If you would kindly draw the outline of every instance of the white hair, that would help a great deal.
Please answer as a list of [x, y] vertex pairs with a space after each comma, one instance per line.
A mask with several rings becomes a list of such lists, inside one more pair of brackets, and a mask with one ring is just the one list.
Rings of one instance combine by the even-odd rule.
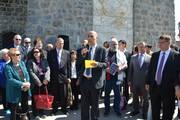
[[0, 57], [2, 60], [3, 55], [8, 53], [10, 51], [6, 48], [2, 49], [0, 51]]
[[31, 39], [27, 37], [24, 39], [24, 42], [31, 42]]

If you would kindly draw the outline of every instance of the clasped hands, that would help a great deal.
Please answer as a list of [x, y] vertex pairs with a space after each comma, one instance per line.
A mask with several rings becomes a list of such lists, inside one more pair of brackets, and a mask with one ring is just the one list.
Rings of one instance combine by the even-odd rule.
[[23, 91], [27, 91], [30, 87], [30, 83], [28, 82], [24, 82], [22, 85], [22, 89]]

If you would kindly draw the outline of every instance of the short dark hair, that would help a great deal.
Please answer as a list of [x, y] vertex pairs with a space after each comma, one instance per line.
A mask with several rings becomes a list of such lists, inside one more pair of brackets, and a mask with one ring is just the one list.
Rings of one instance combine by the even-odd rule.
[[152, 45], [147, 45], [144, 47], [146, 47], [151, 49], [152, 47]]
[[77, 51], [73, 49], [70, 51], [70, 55], [73, 54], [77, 54]]
[[118, 43], [121, 43], [127, 45], [127, 42], [124, 40], [119, 40]]

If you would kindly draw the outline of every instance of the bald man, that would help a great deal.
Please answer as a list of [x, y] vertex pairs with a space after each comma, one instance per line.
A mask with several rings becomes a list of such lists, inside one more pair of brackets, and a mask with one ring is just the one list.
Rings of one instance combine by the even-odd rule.
[[[88, 34], [88, 42], [89, 48], [86, 48], [82, 49], [80, 58], [79, 59], [79, 60], [81, 64], [81, 71], [80, 80], [81, 98], [81, 120], [88, 120], [90, 119], [89, 115], [90, 105], [91, 107], [91, 119], [93, 120], [97, 120], [98, 118], [98, 103], [99, 91], [100, 89], [103, 85], [102, 78], [101, 80], [103, 70], [106, 68], [105, 58], [106, 56], [106, 50], [103, 48], [97, 45], [97, 40], [98, 34], [94, 31], [89, 31]], [[86, 68], [85, 67], [85, 60], [93, 60], [96, 62], [92, 63], [93, 68], [88, 69]]]
[[63, 38], [59, 37], [56, 40], [55, 48], [48, 52], [48, 56], [47, 58], [50, 68], [51, 72], [50, 79], [51, 77], [50, 85], [50, 89], [51, 93], [54, 97], [54, 101], [52, 106], [53, 108], [53, 109], [52, 113], [55, 114], [57, 113], [59, 105], [58, 106], [59, 101], [61, 106], [61, 110], [64, 114], [68, 114], [68, 112], [66, 108], [66, 95], [64, 90], [67, 83], [70, 83], [69, 75], [70, 65], [70, 56], [69, 51], [63, 49], [64, 45], [64, 41]]
[[25, 54], [25, 48], [24, 48], [22, 44], [21, 46], [22, 39], [21, 35], [17, 34], [15, 34], [13, 38], [13, 45], [12, 43], [9, 47], [8, 45], [9, 50], [11, 48], [16, 48], [20, 51], [21, 55], [21, 60], [25, 60], [25, 56], [24, 58]]

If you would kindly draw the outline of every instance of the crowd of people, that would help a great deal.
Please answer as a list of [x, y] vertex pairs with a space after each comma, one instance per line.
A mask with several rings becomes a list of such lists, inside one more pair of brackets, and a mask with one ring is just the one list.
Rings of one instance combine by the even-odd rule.
[[[67, 115], [69, 110], [77, 110], [81, 105], [81, 120], [97, 120], [101, 117], [99, 113], [99, 98], [104, 99], [104, 116], [106, 117], [111, 113], [110, 100], [110, 94], [113, 89], [114, 95], [113, 110], [119, 118], [122, 114], [122, 111], [126, 109], [128, 101], [131, 97], [130, 93], [132, 93], [133, 104], [133, 109], [130, 115], [134, 116], [141, 113], [143, 119], [156, 120], [172, 120], [175, 107], [175, 101], [179, 101], [180, 97], [180, 59], [178, 49], [172, 43], [171, 35], [164, 34], [159, 37], [158, 43], [159, 51], [152, 53], [152, 45], [148, 45], [144, 42], [138, 42], [134, 47], [132, 52], [127, 51], [127, 43], [124, 39], [118, 41], [115, 37], [111, 37], [109, 41], [105, 41], [103, 45], [98, 45], [98, 33], [94, 31], [89, 31], [87, 35], [87, 40], [83, 40], [82, 46], [76, 50], [75, 49], [69, 50], [64, 50], [64, 39], [59, 36], [56, 39], [55, 44], [48, 43], [46, 47], [43, 46], [43, 41], [40, 37], [36, 37], [32, 44], [31, 38], [26, 38], [22, 39], [21, 35], [16, 34], [13, 39], [13, 44], [7, 48], [3, 48], [0, 52], [0, 87], [2, 95], [2, 101], [5, 115], [10, 115], [10, 120], [20, 120], [18, 114], [25, 114], [29, 120], [33, 118], [37, 120], [48, 117], [44, 109], [40, 109], [36, 107], [37, 101], [35, 100], [35, 96], [41, 94], [47, 94], [47, 90], [50, 95], [54, 96], [52, 107], [51, 114], [56, 115], [60, 107], [62, 113]], [[28, 100], [32, 101], [31, 109], [33, 117], [30, 115], [29, 111]], [[87, 62], [90, 62], [90, 67], [87, 67]], [[71, 91], [69, 91], [69, 86], [71, 87]], [[101, 92], [105, 93], [103, 97]], [[159, 115], [162, 111], [162, 116]]]

